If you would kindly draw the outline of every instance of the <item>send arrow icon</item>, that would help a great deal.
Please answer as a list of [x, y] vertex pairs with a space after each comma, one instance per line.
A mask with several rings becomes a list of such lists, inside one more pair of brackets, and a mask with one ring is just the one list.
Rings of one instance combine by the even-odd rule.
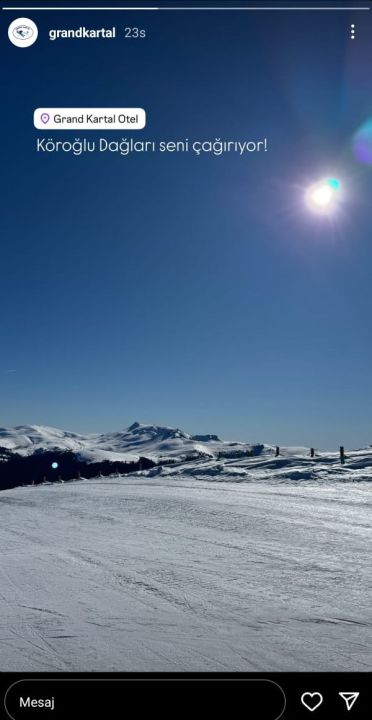
[[345, 701], [347, 708], [349, 712], [358, 698], [360, 694], [359, 692], [339, 692], [340, 697]]

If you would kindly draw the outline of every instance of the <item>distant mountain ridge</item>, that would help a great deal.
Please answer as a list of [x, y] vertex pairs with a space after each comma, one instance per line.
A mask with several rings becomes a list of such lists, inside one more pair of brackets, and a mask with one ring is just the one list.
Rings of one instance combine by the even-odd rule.
[[81, 434], [50, 427], [34, 425], [0, 429], [0, 490], [26, 484], [72, 480], [136, 474], [147, 478], [164, 477], [174, 479], [186, 477], [217, 482], [230, 482], [272, 481], [296, 483], [300, 481], [321, 482], [336, 480], [357, 482], [372, 481], [372, 448], [346, 451], [345, 463], [341, 463], [340, 452], [316, 451], [312, 458], [309, 447], [281, 447], [277, 456], [275, 447], [270, 445], [223, 441], [215, 434], [189, 434], [179, 429], [135, 422], [127, 428], [116, 432], [107, 433]]
[[255, 448], [265, 447], [246, 443], [221, 441], [215, 434], [191, 435], [177, 428], [135, 422], [127, 428], [118, 432], [82, 434], [62, 430], [52, 427], [35, 425], [17, 426], [13, 428], [0, 428], [0, 448], [29, 457], [37, 451], [50, 451], [54, 449], [73, 452], [87, 462], [107, 460], [114, 461], [133, 462], [144, 456], [157, 463], [168, 460], [179, 462], [193, 458], [217, 458], [223, 456], [245, 456], [253, 453]]

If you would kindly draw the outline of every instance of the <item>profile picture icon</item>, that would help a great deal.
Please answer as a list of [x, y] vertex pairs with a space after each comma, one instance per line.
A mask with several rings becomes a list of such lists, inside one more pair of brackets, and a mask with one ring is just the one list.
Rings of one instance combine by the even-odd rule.
[[9, 25], [8, 32], [9, 40], [16, 46], [25, 48], [34, 44], [38, 36], [38, 29], [35, 23], [31, 20], [27, 18], [17, 18]]

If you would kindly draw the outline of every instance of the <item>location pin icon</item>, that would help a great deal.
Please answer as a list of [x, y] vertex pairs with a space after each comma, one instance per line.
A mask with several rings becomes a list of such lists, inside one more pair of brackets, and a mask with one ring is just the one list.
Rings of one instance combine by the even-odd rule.
[[42, 113], [41, 116], [41, 121], [45, 124], [47, 124], [48, 123], [50, 119], [50, 115], [47, 113]]

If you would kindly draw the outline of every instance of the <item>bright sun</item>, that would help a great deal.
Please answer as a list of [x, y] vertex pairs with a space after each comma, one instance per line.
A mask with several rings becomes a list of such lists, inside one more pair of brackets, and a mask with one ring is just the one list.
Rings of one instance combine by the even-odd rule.
[[326, 178], [312, 185], [306, 192], [306, 202], [310, 210], [320, 213], [327, 214], [333, 213], [340, 199], [340, 190], [341, 186], [340, 181], [334, 178]]

